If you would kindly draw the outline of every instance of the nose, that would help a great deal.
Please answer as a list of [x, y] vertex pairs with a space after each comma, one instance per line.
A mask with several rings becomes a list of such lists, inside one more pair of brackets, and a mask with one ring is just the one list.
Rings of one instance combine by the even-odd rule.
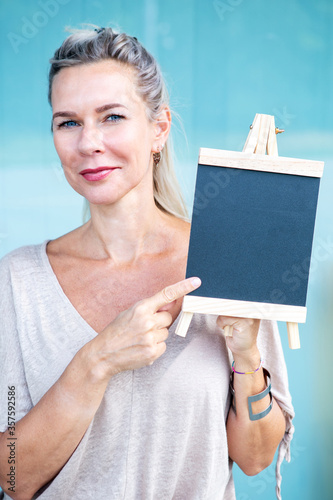
[[86, 155], [90, 155], [96, 153], [103, 153], [105, 150], [103, 139], [103, 135], [101, 131], [97, 127], [91, 126], [82, 127], [78, 145], [78, 148], [81, 154]]

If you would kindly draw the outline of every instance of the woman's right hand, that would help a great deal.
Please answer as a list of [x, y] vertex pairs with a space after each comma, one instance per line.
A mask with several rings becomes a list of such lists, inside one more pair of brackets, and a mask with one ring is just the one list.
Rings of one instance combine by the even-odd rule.
[[99, 379], [108, 379], [119, 372], [136, 369], [150, 365], [164, 353], [166, 349], [165, 342], [168, 336], [168, 328], [172, 322], [172, 316], [168, 311], [174, 302], [199, 287], [201, 283], [198, 278], [189, 278], [167, 287], [153, 296], [139, 301], [130, 308], [122, 312], [96, 337], [84, 347], [89, 347], [89, 357], [93, 363], [95, 376]]
[[[166, 348], [165, 342], [172, 319], [171, 314], [167, 311], [175, 300], [179, 299], [198, 287], [201, 283], [191, 284], [192, 279], [188, 279], [167, 287], [152, 297], [140, 301], [129, 309], [120, 314], [98, 335], [79, 350], [60, 377], [28, 413], [16, 423], [15, 432], [20, 451], [20, 474], [15, 493], [9, 496], [18, 499], [32, 498], [37, 491], [55, 477], [74, 452], [100, 406], [110, 377], [122, 371], [136, 369], [150, 364], [163, 354]], [[8, 494], [7, 474], [8, 466], [7, 461], [9, 432], [0, 433], [0, 484]], [[42, 428], [44, 444], [40, 447], [40, 432]]]

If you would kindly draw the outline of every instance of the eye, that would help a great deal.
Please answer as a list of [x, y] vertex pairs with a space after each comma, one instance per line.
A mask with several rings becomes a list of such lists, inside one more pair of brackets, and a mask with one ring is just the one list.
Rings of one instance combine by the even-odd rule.
[[123, 115], [115, 114], [111, 114], [106, 117], [105, 121], [110, 122], [118, 122], [125, 118]]
[[78, 125], [74, 120], [68, 120], [66, 121], [62, 122], [56, 126], [59, 128], [72, 128]]

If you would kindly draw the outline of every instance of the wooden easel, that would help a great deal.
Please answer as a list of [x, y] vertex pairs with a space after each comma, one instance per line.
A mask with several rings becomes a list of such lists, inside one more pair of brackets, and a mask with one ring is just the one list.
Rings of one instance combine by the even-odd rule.
[[[265, 153], [272, 156], [278, 156], [277, 139], [276, 134], [283, 131], [275, 128], [275, 123], [274, 116], [261, 114], [256, 114], [252, 125], [243, 149], [243, 153], [265, 155]], [[199, 310], [195, 307], [187, 306], [185, 311], [183, 303], [183, 309], [175, 333], [180, 336], [185, 337], [192, 319], [194, 312], [204, 312]], [[289, 347], [292, 349], [300, 348], [300, 343], [298, 326], [298, 322], [286, 322], [289, 342]], [[224, 330], [226, 336], [232, 336], [233, 326], [226, 326]], [[226, 313], [227, 316], [231, 315]]]

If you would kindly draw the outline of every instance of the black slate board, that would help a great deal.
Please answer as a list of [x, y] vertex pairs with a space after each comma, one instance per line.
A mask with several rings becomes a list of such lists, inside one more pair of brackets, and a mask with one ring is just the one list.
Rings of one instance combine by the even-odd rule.
[[198, 164], [197, 176], [186, 277], [199, 276], [202, 281], [201, 287], [188, 295], [299, 306], [305, 306], [314, 227], [320, 179], [315, 177], [222, 167]]

